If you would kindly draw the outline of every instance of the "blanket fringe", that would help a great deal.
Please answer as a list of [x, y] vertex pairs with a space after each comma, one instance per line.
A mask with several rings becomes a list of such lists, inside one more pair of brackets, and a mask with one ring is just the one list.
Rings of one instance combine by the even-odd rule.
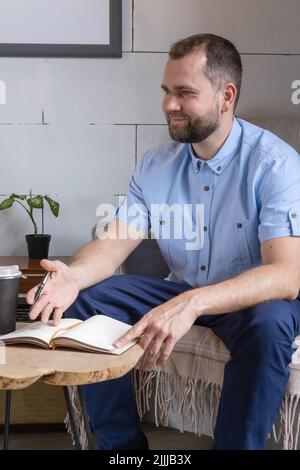
[[299, 440], [300, 434], [300, 420], [299, 416], [300, 410], [300, 396], [286, 391], [280, 410], [278, 418], [272, 429], [272, 433], [275, 443], [281, 443], [281, 447], [285, 450], [295, 450], [299, 449], [300, 444]]
[[[145, 372], [138, 369], [134, 369], [133, 374], [134, 385], [136, 392], [136, 397], [138, 413], [141, 419], [150, 409], [151, 403], [154, 403], [155, 422], [157, 426], [168, 426], [172, 412], [178, 421], [178, 428], [182, 433], [184, 430], [185, 421], [191, 423], [191, 428], [196, 435], [201, 436], [204, 416], [205, 405], [208, 404], [208, 412], [210, 419], [211, 430], [214, 430], [216, 422], [219, 401], [222, 387], [218, 384], [201, 380], [197, 380], [168, 373], [161, 369], [149, 372]], [[300, 396], [287, 391], [281, 406], [278, 418], [273, 427], [271, 434], [277, 444], [281, 443], [281, 448], [285, 450], [294, 450], [299, 448], [300, 444], [299, 440], [300, 436]], [[151, 399], [154, 392], [153, 400]]]
[[[78, 391], [76, 386], [68, 386], [68, 389], [73, 408], [73, 412], [77, 428], [79, 431], [79, 436], [81, 447], [85, 451], [88, 447], [88, 439], [85, 426], [85, 423], [82, 412], [81, 407]], [[75, 445], [75, 441], [70, 422], [69, 414], [68, 413], [64, 421], [67, 431], [71, 436], [73, 445]]]
[[[169, 426], [171, 412], [177, 419], [178, 429], [183, 433], [186, 421], [191, 424], [191, 428], [196, 435], [201, 436], [204, 416], [205, 405], [208, 404], [211, 429], [214, 430], [216, 422], [219, 401], [222, 387], [218, 384], [167, 373], [161, 368], [154, 371], [147, 372], [136, 369], [132, 372], [133, 383], [136, 394], [136, 400], [138, 413], [141, 419], [150, 409], [152, 403], [154, 403], [155, 422], [157, 426]], [[300, 448], [300, 395], [286, 391], [277, 420], [273, 427], [271, 434], [275, 442], [284, 450], [295, 450]], [[74, 414], [78, 429], [82, 448], [88, 449], [88, 441], [78, 393], [76, 386], [69, 386], [68, 388], [73, 406]], [[70, 424], [69, 415], [65, 419], [65, 424], [74, 444], [74, 438]]]
[[153, 395], [155, 419], [156, 426], [161, 425], [165, 427], [169, 424], [171, 413], [174, 413], [178, 421], [178, 428], [183, 433], [186, 421], [190, 423], [194, 433], [199, 436], [202, 434], [202, 427], [205, 404], [208, 400], [209, 406], [211, 425], [212, 429], [215, 427], [219, 400], [221, 392], [221, 386], [217, 384], [209, 383], [199, 380], [197, 381], [189, 377], [176, 376], [176, 375], [167, 373], [160, 368], [155, 371], [147, 372], [137, 369], [133, 370], [134, 385], [136, 392], [137, 409], [141, 419], [150, 409], [152, 395]]

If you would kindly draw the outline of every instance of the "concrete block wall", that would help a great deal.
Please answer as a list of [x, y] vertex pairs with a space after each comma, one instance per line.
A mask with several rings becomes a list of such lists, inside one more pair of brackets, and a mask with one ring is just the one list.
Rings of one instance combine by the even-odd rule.
[[[146, 149], [169, 138], [160, 104], [162, 96], [160, 84], [169, 45], [179, 38], [199, 32], [213, 32], [224, 36], [233, 41], [242, 55], [245, 73], [238, 114], [244, 116], [295, 116], [300, 114], [300, 106], [292, 102], [292, 83], [300, 78], [300, 33], [298, 22], [300, 11], [300, 0], [253, 0], [248, 4], [243, 0], [123, 0], [123, 55], [122, 59], [20, 58], [0, 58], [0, 80], [6, 84], [6, 105], [0, 104], [0, 194], [20, 193], [32, 190], [36, 193], [47, 193], [61, 202], [61, 214], [57, 220], [46, 210], [45, 230], [53, 235], [50, 255], [69, 255], [90, 239], [90, 228], [96, 220], [96, 208], [99, 203], [116, 201], [115, 194], [126, 193], [128, 182], [141, 153]], [[30, 222], [19, 206], [0, 213], [0, 255], [26, 255], [24, 235], [31, 232]]]

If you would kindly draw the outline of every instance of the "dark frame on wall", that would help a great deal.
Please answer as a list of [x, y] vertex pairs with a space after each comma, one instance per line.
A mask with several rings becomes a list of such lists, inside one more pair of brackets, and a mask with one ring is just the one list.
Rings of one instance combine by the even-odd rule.
[[109, 0], [109, 25], [110, 37], [109, 44], [26, 44], [0, 43], [0, 56], [15, 56], [48, 57], [122, 57], [122, 0]]

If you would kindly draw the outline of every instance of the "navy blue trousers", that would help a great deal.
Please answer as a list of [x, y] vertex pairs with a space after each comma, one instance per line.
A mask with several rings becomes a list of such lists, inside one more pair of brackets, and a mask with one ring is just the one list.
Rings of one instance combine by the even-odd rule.
[[[292, 301], [271, 301], [240, 311], [217, 315], [206, 315], [199, 317], [196, 323], [209, 328], [221, 339], [230, 351], [231, 358], [225, 367], [224, 380], [215, 430], [214, 449], [263, 449], [268, 435], [277, 416], [289, 377], [289, 365], [293, 351], [292, 342], [300, 331], [300, 299]], [[94, 314], [104, 314], [130, 324], [136, 323], [146, 312], [192, 287], [185, 283], [180, 284], [152, 277], [124, 275], [111, 277], [81, 292], [74, 304], [65, 313], [65, 317], [85, 319]], [[97, 435], [99, 449], [138, 449], [144, 447], [145, 441], [140, 429], [130, 374], [121, 378], [84, 386], [83, 393], [89, 418], [93, 429]]]

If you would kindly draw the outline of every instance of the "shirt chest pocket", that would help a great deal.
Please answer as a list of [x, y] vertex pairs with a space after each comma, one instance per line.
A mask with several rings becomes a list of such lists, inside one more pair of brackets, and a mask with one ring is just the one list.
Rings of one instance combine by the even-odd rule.
[[182, 221], [182, 217], [171, 214], [167, 216], [151, 216], [151, 231], [154, 237], [156, 238], [162, 254], [170, 270], [177, 273], [186, 267], [186, 262], [185, 241]]
[[233, 239], [234, 245], [233, 247], [235, 252], [233, 256], [233, 263], [235, 264], [239, 263], [242, 268], [248, 269], [252, 267], [256, 266], [261, 263], [260, 247], [260, 243], [258, 237], [258, 222], [256, 218], [251, 219], [241, 219], [235, 221], [232, 228], [233, 232]]

